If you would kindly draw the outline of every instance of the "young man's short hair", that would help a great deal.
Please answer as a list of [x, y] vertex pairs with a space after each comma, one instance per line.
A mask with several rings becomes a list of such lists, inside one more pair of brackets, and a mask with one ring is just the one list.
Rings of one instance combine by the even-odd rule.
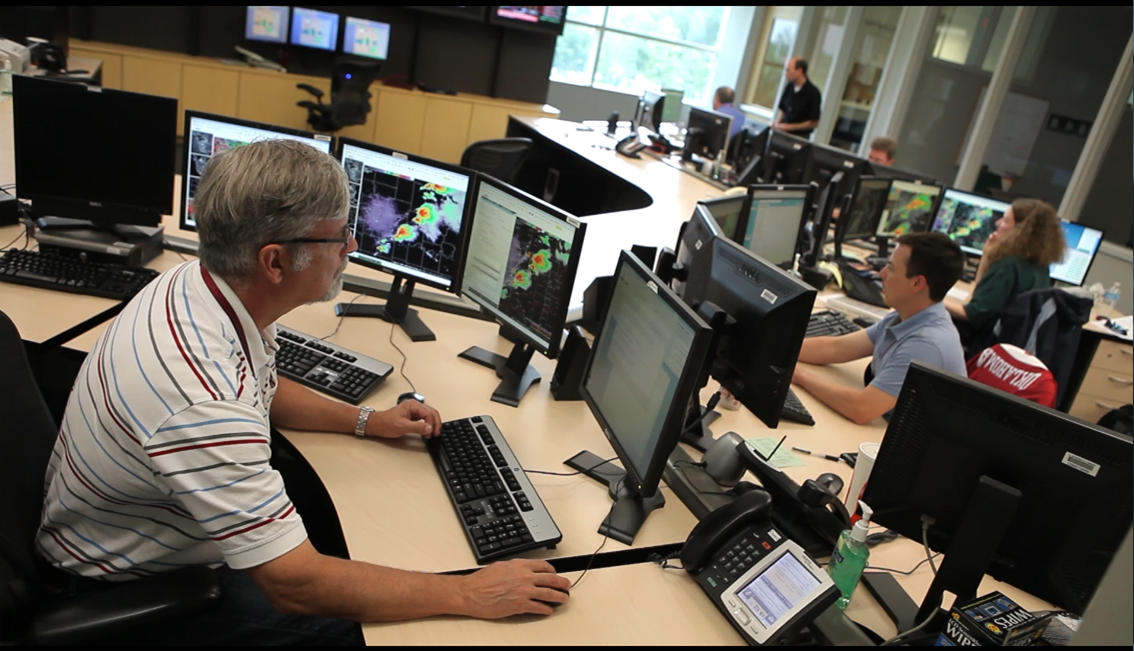
[[962, 276], [965, 262], [965, 256], [959, 245], [941, 232], [908, 233], [899, 237], [897, 243], [908, 248], [911, 253], [907, 267], [907, 278], [912, 278], [920, 275], [926, 277], [930, 298], [935, 302], [943, 301], [947, 293]]
[[884, 153], [888, 159], [892, 161], [896, 157], [897, 143], [894, 139], [883, 136], [874, 139], [870, 145], [870, 150], [880, 151]]

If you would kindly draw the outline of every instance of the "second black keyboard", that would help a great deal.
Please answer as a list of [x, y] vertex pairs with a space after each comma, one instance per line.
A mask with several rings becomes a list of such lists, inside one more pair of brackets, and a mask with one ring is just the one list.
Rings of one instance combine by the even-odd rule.
[[819, 312], [813, 313], [810, 317], [805, 338], [821, 336], [839, 336], [856, 332], [861, 329], [840, 312], [829, 310]]
[[33, 250], [11, 249], [0, 255], [0, 282], [10, 283], [125, 301], [130, 299], [160, 274], [156, 270], [140, 267], [130, 267], [86, 261]]
[[562, 540], [561, 534], [505, 439], [490, 416], [475, 416], [470, 418], [444, 422], [441, 435], [426, 440], [426, 445], [445, 486], [478, 564], [543, 547], [552, 548]]
[[354, 405], [358, 404], [393, 371], [393, 367], [384, 362], [323, 341], [278, 324], [276, 342], [280, 347], [276, 355], [277, 372], [281, 375], [316, 390]]
[[810, 426], [814, 426], [815, 422], [813, 418], [794, 392], [790, 387], [781, 414], [781, 419], [790, 421]]

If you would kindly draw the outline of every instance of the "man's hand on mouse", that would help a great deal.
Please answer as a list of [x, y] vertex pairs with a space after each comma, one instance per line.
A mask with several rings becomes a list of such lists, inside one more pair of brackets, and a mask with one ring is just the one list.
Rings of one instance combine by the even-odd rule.
[[556, 574], [554, 569], [548, 562], [540, 560], [515, 559], [507, 561], [495, 563], [462, 578], [460, 614], [483, 619], [497, 619], [513, 615], [526, 613], [548, 615], [554, 611], [551, 604], [560, 605], [569, 599], [570, 580]]
[[385, 411], [372, 413], [367, 423], [366, 430], [366, 436], [386, 438], [399, 438], [407, 434], [416, 434], [428, 438], [440, 433], [442, 421], [438, 411], [431, 407], [415, 400], [406, 400], [394, 407]]

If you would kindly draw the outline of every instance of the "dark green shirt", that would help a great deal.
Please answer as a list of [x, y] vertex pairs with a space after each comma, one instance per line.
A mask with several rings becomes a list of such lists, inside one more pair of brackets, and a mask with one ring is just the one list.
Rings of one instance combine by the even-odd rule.
[[987, 270], [974, 290], [971, 300], [965, 307], [965, 311], [974, 331], [981, 331], [992, 327], [1004, 307], [1011, 299], [1020, 294], [1031, 290], [1050, 287], [1048, 268], [1037, 265], [1015, 256], [1006, 256], [991, 265]]

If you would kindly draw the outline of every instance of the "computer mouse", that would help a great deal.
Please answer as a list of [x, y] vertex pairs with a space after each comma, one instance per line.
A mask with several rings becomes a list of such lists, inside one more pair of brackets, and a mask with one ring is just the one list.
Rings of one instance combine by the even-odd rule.
[[415, 400], [421, 403], [425, 403], [425, 397], [419, 393], [413, 392], [407, 392], [398, 396], [397, 401], [398, 405], [406, 400]]
[[[546, 601], [539, 599], [534, 600], [545, 604], [554, 608], [564, 605], [564, 603], [556, 602]], [[569, 591], [553, 587], [547, 586], [550, 589], [569, 595]]]

